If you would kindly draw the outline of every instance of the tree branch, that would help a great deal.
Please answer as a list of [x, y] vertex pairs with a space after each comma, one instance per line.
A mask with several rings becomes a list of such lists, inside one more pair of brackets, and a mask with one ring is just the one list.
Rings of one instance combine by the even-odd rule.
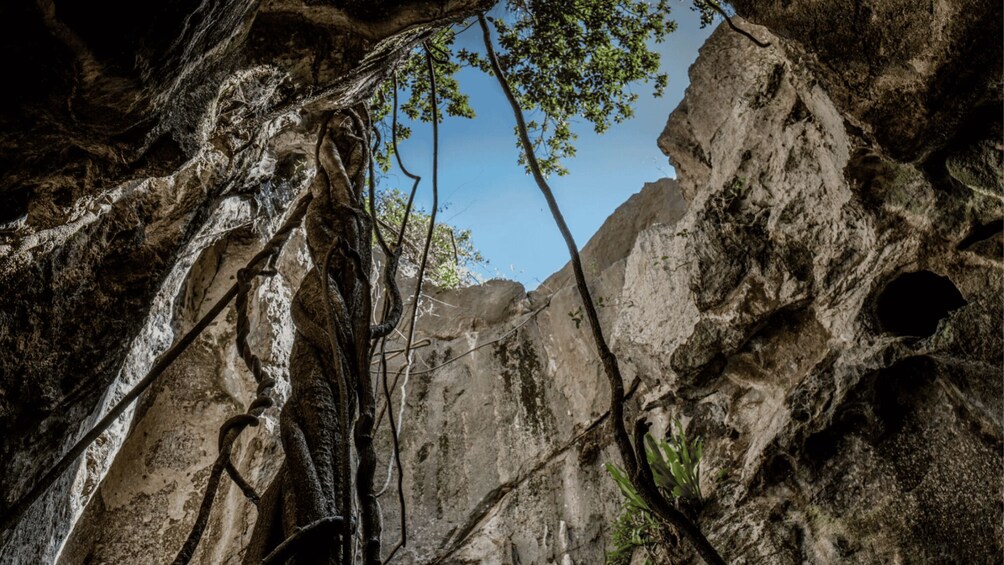
[[713, 0], [701, 0], [706, 4], [712, 8], [716, 12], [723, 17], [730, 28], [735, 32], [746, 37], [754, 44], [761, 48], [766, 48], [771, 46], [771, 43], [767, 42], [763, 42], [759, 40], [750, 33], [736, 25], [724, 9]]
[[[397, 490], [400, 509], [400, 538], [388, 554], [382, 563], [389, 563], [400, 548], [405, 546], [407, 542], [406, 502], [403, 491], [403, 466], [401, 462], [398, 432], [393, 410], [388, 410], [388, 416], [393, 448], [393, 461], [397, 468]], [[392, 398], [388, 385], [387, 372], [386, 340], [381, 341], [381, 366], [383, 390], [387, 405], [391, 406]]]

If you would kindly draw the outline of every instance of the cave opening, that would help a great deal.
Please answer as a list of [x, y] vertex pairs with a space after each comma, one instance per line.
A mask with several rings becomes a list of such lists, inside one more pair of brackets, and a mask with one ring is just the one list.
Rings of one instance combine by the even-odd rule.
[[899, 336], [929, 337], [935, 333], [939, 322], [951, 312], [967, 304], [961, 293], [948, 277], [942, 276], [927, 270], [900, 274], [882, 289], [877, 299], [876, 312], [881, 330]]

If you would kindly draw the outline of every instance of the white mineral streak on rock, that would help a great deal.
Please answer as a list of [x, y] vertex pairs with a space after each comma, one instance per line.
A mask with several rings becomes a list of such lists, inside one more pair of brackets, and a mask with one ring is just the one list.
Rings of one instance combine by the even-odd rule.
[[[237, 198], [229, 198], [222, 203], [201, 233], [191, 243], [166, 279], [155, 299], [143, 331], [135, 340], [128, 354], [121, 374], [103, 400], [94, 421], [100, 420], [136, 383], [147, 374], [159, 355], [171, 345], [177, 336], [170, 328], [177, 307], [175, 300], [183, 283], [200, 251], [224, 234], [250, 221], [251, 217], [249, 206]], [[78, 518], [97, 485], [101, 482], [127, 434], [135, 408], [135, 404], [123, 413], [108, 430], [86, 452], [84, 462], [77, 469], [71, 492], [71, 501], [74, 521]]]
[[[97, 491], [101, 503], [91, 503], [78, 531], [74, 531], [61, 558], [63, 563], [76, 563], [88, 556], [101, 562], [163, 563], [171, 561], [194, 518], [205, 484], [207, 467], [211, 465], [217, 453], [215, 432], [206, 433], [234, 414], [243, 411], [254, 396], [255, 386], [234, 347], [234, 306], [228, 307], [140, 401], [144, 409], [132, 422], [128, 438], [107, 479]], [[162, 294], [159, 310], [170, 312], [176, 333], [183, 333], [234, 283], [236, 273], [263, 243], [246, 228], [209, 245], [206, 252], [193, 254], [188, 266]], [[282, 380], [276, 395], [281, 402], [289, 392], [284, 373], [292, 340], [288, 303], [306, 262], [302, 236], [297, 230], [279, 260], [279, 275], [261, 281], [252, 292], [249, 341], [268, 373]], [[281, 459], [267, 449], [247, 447], [258, 444], [247, 434], [235, 451], [234, 461], [242, 469], [255, 469], [244, 475], [257, 484], [267, 479], [261, 475], [274, 473]], [[240, 546], [247, 533], [231, 524], [212, 522], [206, 539]], [[253, 519], [253, 515], [232, 508], [245, 502], [238, 491], [217, 501], [217, 506], [231, 518]], [[244, 223], [248, 222], [247, 206], [224, 206], [220, 215]], [[278, 432], [274, 411], [270, 411], [256, 432], [268, 437]], [[221, 555], [213, 553], [213, 543], [208, 541], [200, 553], [208, 563], [227, 562]], [[140, 519], [144, 522], [137, 527], [138, 538], [118, 538], [115, 533]], [[138, 374], [145, 374], [148, 359]]]

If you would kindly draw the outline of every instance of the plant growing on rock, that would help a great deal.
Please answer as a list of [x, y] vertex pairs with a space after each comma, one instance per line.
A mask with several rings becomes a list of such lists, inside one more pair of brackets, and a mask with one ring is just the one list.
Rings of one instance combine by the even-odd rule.
[[[606, 561], [608, 565], [630, 565], [636, 552], [640, 550], [645, 552], [645, 565], [653, 565], [656, 557], [659, 532], [658, 524], [647, 511], [626, 501], [620, 513], [612, 525], [611, 540], [613, 548], [606, 553]], [[631, 485], [626, 477], [622, 477], [626, 484]], [[619, 485], [623, 484], [618, 480]]]
[[[647, 461], [657, 487], [667, 495], [691, 504], [699, 504], [703, 502], [703, 496], [700, 489], [700, 463], [703, 456], [703, 441], [700, 437], [692, 441], [688, 440], [681, 424], [677, 419], [675, 429], [671, 431], [670, 441], [654, 439], [649, 432], [644, 438]], [[648, 507], [639, 496], [624, 470], [612, 463], [606, 463], [605, 467], [620, 488], [628, 505], [635, 506], [648, 511]]]
[[[689, 441], [681, 422], [677, 419], [670, 431], [669, 441], [655, 439], [649, 432], [644, 435], [645, 450], [647, 463], [656, 485], [665, 496], [676, 498], [684, 507], [693, 508], [700, 505], [702, 501], [700, 486], [700, 464], [703, 454], [703, 442], [700, 437]], [[635, 550], [641, 548], [649, 553], [645, 563], [651, 562], [653, 546], [658, 544], [662, 534], [649, 506], [641, 496], [625, 471], [615, 464], [606, 462], [605, 467], [618, 486], [624, 498], [621, 513], [613, 525], [612, 542], [615, 548], [607, 555], [607, 562], [616, 565], [629, 563]]]
[[670, 432], [670, 441], [662, 440], [656, 441], [650, 433], [645, 436], [647, 459], [658, 487], [675, 497], [690, 503], [700, 503], [703, 499], [700, 487], [700, 464], [703, 454], [703, 440], [699, 437], [692, 441], [688, 439], [681, 423], [677, 418]]

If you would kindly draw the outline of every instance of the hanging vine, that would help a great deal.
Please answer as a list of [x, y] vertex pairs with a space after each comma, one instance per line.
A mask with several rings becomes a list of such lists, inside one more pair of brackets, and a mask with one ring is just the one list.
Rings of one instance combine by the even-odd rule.
[[584, 307], [590, 330], [610, 387], [610, 420], [615, 442], [632, 482], [640, 495], [663, 523], [674, 528], [690, 541], [698, 552], [707, 563], [724, 565], [724, 561], [697, 526], [663, 497], [656, 487], [647, 463], [643, 440], [648, 425], [642, 418], [635, 422], [635, 444], [633, 448], [624, 420], [625, 391], [617, 359], [610, 349], [603, 335], [597, 312], [586, 281], [577, 246], [537, 161], [521, 109], [500, 65], [492, 44], [491, 35], [484, 15], [479, 15], [478, 20], [483, 32], [483, 40], [492, 70], [512, 109], [517, 126], [520, 141], [533, 177], [548, 204], [551, 213], [567, 246], [578, 291]]
[[[7, 513], [0, 518], [0, 533], [12, 529], [37, 500], [69, 469], [94, 441], [108, 430], [122, 415], [187, 349], [230, 303], [241, 294], [242, 282], [232, 285], [195, 325], [166, 351], [160, 355], [148, 373], [139, 381], [82, 437], [49, 469], [35, 485], [15, 502]], [[246, 265], [242, 271], [244, 284], [254, 276], [275, 274], [265, 266], [272, 263], [278, 256], [292, 232], [301, 222], [312, 199], [312, 195], [308, 194], [297, 201], [287, 219], [260, 251]]]
[[[355, 563], [353, 540], [357, 513], [362, 535], [361, 562], [376, 565], [388, 561], [408, 541], [396, 421], [391, 413], [391, 430], [398, 471], [398, 493], [401, 506], [401, 538], [384, 561], [381, 555], [382, 518], [373, 485], [377, 460], [372, 441], [376, 423], [376, 391], [369, 369], [377, 342], [385, 370], [385, 339], [402, 318], [403, 304], [395, 279], [405, 229], [420, 178], [407, 173], [415, 181], [401, 230], [393, 247], [374, 226], [375, 179], [370, 139], [372, 125], [351, 109], [326, 118], [322, 124], [315, 156], [319, 167], [305, 221], [308, 248], [314, 263], [292, 301], [293, 320], [297, 331], [290, 362], [291, 396], [282, 410], [279, 423], [286, 460], [259, 504], [259, 514], [244, 563], [277, 562], [296, 555], [310, 556], [310, 563]], [[414, 336], [417, 313], [438, 204], [438, 125], [433, 119], [433, 204], [428, 233], [419, 267], [405, 353], [408, 359]], [[372, 243], [374, 236], [385, 257], [385, 311], [381, 323], [370, 326]], [[434, 61], [426, 46], [427, 63], [435, 101]], [[383, 387], [389, 411], [391, 394], [383, 371]], [[351, 468], [353, 456], [348, 437], [352, 436], [357, 462], [354, 474]], [[370, 214], [365, 213], [364, 186], [368, 186]], [[353, 476], [358, 512], [354, 510], [352, 491]]]
[[[349, 110], [323, 118], [314, 155], [319, 169], [311, 188], [313, 198], [305, 218], [307, 246], [314, 264], [293, 298], [292, 311], [296, 331], [290, 362], [291, 394], [280, 414], [280, 433], [286, 460], [264, 495], [244, 563], [259, 563], [280, 547], [294, 555], [309, 555], [316, 563], [350, 563], [354, 562], [351, 436], [359, 457], [355, 475], [363, 542], [363, 563], [380, 563], [380, 517], [371, 489], [375, 459], [372, 442], [375, 397], [368, 369], [371, 337], [375, 333], [369, 324], [372, 220], [364, 210], [364, 189], [369, 160], [369, 125], [356, 111]], [[304, 528], [312, 524], [319, 524], [306, 534]], [[334, 535], [335, 543], [330, 543], [328, 533]]]

